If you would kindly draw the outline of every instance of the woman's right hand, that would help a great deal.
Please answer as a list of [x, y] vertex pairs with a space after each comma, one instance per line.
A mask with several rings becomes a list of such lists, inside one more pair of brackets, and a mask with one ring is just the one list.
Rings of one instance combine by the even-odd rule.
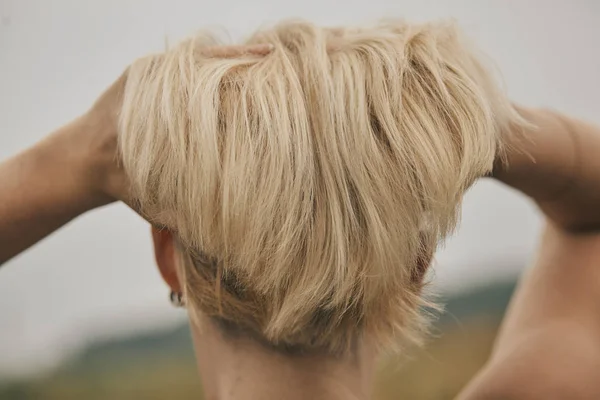
[[[83, 147], [87, 153], [85, 157], [89, 162], [88, 167], [84, 169], [87, 175], [85, 181], [90, 183], [90, 190], [97, 198], [97, 204], [100, 205], [119, 200], [124, 202], [135, 209], [135, 204], [131, 201], [127, 178], [122, 168], [118, 155], [118, 137], [119, 113], [122, 105], [127, 79], [127, 69], [98, 99], [87, 113], [82, 116], [78, 122], [82, 127], [79, 131], [82, 137], [78, 142], [84, 143]], [[206, 56], [223, 58], [232, 57], [248, 54], [262, 56], [267, 55], [272, 49], [271, 45], [260, 44], [251, 46], [230, 46], [208, 47], [201, 50]]]
[[[127, 80], [126, 70], [98, 99], [87, 112], [70, 123], [60, 128], [30, 148], [0, 163], [0, 265], [86, 211], [119, 200], [125, 202], [138, 212], [129, 194], [129, 186], [118, 156], [119, 115]], [[263, 56], [271, 51], [271, 45], [242, 46], [205, 48], [206, 55], [216, 57], [232, 57], [247, 53]]]

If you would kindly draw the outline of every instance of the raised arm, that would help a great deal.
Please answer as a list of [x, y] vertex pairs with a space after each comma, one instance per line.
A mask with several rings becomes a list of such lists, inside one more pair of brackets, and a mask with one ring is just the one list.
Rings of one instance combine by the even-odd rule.
[[519, 108], [519, 112], [535, 126], [523, 132], [522, 140], [518, 134], [513, 136], [512, 150], [508, 152], [508, 163], [498, 162], [494, 174], [495, 178], [521, 191], [532, 198], [551, 221], [561, 228], [573, 231], [600, 229], [600, 162], [600, 127], [547, 110]]
[[90, 111], [56, 131], [32, 147], [0, 164], [0, 265], [37, 242], [82, 213], [116, 200], [126, 191], [119, 188], [125, 181], [119, 172], [116, 154], [117, 130], [117, 118], [121, 95], [126, 79], [125, 74], [103, 94]]
[[596, 373], [600, 368], [600, 208], [600, 128], [547, 111], [521, 110], [524, 116], [538, 126], [537, 130], [525, 132], [529, 139], [525, 145], [529, 156], [513, 152], [509, 157], [508, 168], [499, 168], [494, 172], [497, 178], [531, 196], [547, 216], [547, 225], [534, 267], [522, 279], [503, 323], [489, 362], [458, 398], [466, 400], [477, 399], [583, 399], [600, 398], [600, 385]]
[[535, 266], [523, 278], [514, 296], [498, 336], [491, 356], [486, 365], [459, 396], [459, 400], [484, 400], [491, 399], [514, 400], [543, 399], [600, 399], [600, 383], [597, 374], [600, 369], [600, 233], [570, 233], [549, 223], [544, 233]]
[[[122, 95], [126, 81], [126, 72], [102, 95], [89, 111], [69, 124], [59, 129], [37, 144], [21, 153], [0, 163], [0, 265], [45, 237], [84, 212], [117, 200], [128, 202], [128, 186], [124, 175], [119, 167], [117, 152], [117, 136], [118, 114], [121, 107]], [[249, 46], [224, 46], [202, 48], [202, 52], [212, 57], [230, 57], [243, 55], [264, 56], [273, 49], [270, 45], [261, 44]]]

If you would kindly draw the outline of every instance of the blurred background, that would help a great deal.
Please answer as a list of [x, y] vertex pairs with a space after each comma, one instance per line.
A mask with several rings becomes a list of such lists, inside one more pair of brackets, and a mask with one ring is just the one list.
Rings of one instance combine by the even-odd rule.
[[[324, 25], [368, 23], [383, 17], [401, 17], [414, 21], [454, 17], [498, 67], [512, 100], [526, 105], [550, 107], [600, 124], [600, 2], [593, 0], [344, 0], [219, 0], [0, 0], [0, 160], [20, 151], [85, 111], [134, 58], [163, 49], [166, 43], [172, 43], [204, 27], [227, 33], [232, 40], [239, 40], [253, 30], [286, 18], [303, 18]], [[154, 266], [148, 225], [123, 205], [113, 205], [88, 213], [0, 268], [0, 399], [197, 399], [200, 389], [184, 313], [169, 306], [167, 289]], [[431, 283], [447, 309], [436, 322], [433, 336], [426, 348], [414, 352], [408, 361], [383, 360], [377, 380], [376, 399], [450, 399], [485, 361], [519, 273], [527, 266], [534, 252], [542, 219], [526, 198], [491, 181], [481, 181], [465, 197], [462, 222], [455, 236], [440, 246]]]

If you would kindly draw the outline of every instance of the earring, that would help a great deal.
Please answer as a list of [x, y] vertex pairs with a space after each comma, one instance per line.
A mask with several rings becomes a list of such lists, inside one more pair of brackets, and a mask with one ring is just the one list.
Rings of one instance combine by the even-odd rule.
[[179, 292], [171, 291], [170, 294], [170, 301], [174, 307], [185, 307], [185, 299], [184, 301], [183, 293]]

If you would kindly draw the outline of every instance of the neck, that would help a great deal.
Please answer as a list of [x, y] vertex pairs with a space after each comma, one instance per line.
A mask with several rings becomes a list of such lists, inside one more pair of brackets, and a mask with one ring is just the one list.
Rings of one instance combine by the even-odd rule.
[[374, 352], [367, 349], [367, 346], [359, 346], [355, 354], [344, 357], [335, 357], [328, 355], [289, 355], [267, 348], [251, 339], [224, 337], [221, 331], [211, 321], [204, 319], [201, 327], [193, 327], [193, 335], [198, 363], [206, 398], [210, 400], [251, 399], [299, 399], [332, 400], [342, 399], [365, 400], [369, 398], [375, 359]]

